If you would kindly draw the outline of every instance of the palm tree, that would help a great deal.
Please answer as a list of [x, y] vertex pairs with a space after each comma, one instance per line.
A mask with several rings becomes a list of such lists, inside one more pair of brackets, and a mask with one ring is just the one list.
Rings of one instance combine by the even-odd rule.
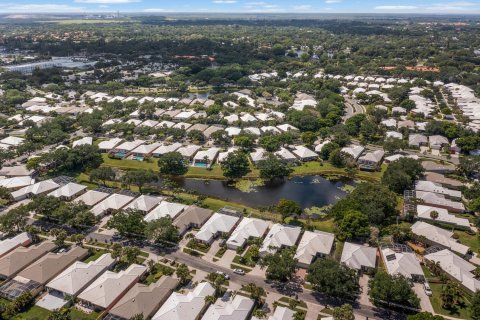
[[449, 281], [444, 285], [442, 287], [441, 297], [442, 301], [442, 305], [445, 309], [449, 309], [460, 302], [462, 300], [462, 296], [461, 291], [457, 283], [450, 281]]
[[254, 300], [257, 304], [260, 301], [261, 297], [265, 295], [265, 289], [253, 283], [248, 283], [244, 288], [244, 290], [250, 293], [250, 298]]
[[436, 220], [439, 216], [439, 212], [438, 212], [434, 210], [430, 212], [430, 217], [434, 220]]
[[209, 295], [205, 297], [204, 300], [206, 304], [211, 304], [215, 303], [216, 299], [215, 296]]

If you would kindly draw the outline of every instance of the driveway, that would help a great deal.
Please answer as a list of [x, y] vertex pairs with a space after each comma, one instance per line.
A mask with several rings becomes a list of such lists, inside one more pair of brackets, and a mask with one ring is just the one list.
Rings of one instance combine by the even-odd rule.
[[432, 313], [433, 315], [434, 311], [429, 298], [425, 293], [423, 288], [423, 284], [419, 283], [415, 283], [413, 289], [419, 298], [422, 311], [426, 311]]

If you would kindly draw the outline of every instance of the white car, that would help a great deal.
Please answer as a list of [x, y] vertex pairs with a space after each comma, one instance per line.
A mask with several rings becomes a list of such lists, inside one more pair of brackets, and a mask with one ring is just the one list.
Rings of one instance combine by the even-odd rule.
[[426, 282], [424, 282], [423, 287], [424, 287], [424, 291], [427, 296], [432, 296], [432, 291], [428, 283]]
[[245, 274], [244, 270], [240, 269], [234, 269], [233, 272], [240, 275], [245, 275]]

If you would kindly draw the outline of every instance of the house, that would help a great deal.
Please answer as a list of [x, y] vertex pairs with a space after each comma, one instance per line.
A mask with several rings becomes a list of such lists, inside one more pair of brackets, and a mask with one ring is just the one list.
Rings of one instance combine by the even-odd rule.
[[103, 152], [108, 152], [116, 147], [122, 143], [123, 139], [119, 138], [113, 138], [113, 139], [102, 141], [98, 144], [98, 148]]
[[177, 142], [172, 144], [166, 145], [162, 145], [153, 151], [153, 156], [158, 157], [159, 157], [167, 153], [174, 152], [183, 146], [179, 143]]
[[48, 194], [48, 196], [52, 196], [58, 198], [59, 198], [65, 201], [70, 201], [74, 198], [81, 194], [85, 191], [87, 187], [76, 183], [71, 182], [59, 188]]
[[411, 280], [416, 281], [422, 281], [424, 277], [423, 271], [418, 260], [415, 255], [408, 247], [401, 245], [394, 245], [392, 246], [386, 246], [381, 248], [381, 255], [384, 263], [386, 267], [387, 271], [390, 275], [395, 275], [400, 274]]
[[253, 218], [246, 218], [248, 217], [242, 219], [242, 220], [235, 229], [228, 240], [227, 240], [226, 244], [229, 249], [235, 250], [242, 247], [246, 244], [247, 240], [251, 238], [260, 238], [264, 236], [271, 224], [270, 222], [264, 220]]
[[[462, 255], [466, 255], [470, 250], [470, 248], [458, 242], [451, 237], [455, 234], [454, 233], [422, 221], [416, 221], [411, 227], [412, 232], [416, 235], [422, 237], [426, 239], [427, 244], [436, 244], [449, 249], [458, 253]], [[419, 240], [424, 243], [423, 239]]]
[[250, 158], [251, 156], [252, 162], [256, 165], [258, 165], [259, 162], [266, 159], [267, 155], [267, 153], [265, 149], [261, 148], [257, 148], [254, 152], [250, 153]]
[[386, 134], [386, 138], [389, 139], [389, 138], [392, 139], [397, 139], [402, 140], [403, 138], [403, 134], [399, 132], [393, 131], [387, 131]]
[[72, 144], [72, 148], [74, 148], [78, 146], [87, 145], [92, 145], [93, 143], [93, 138], [91, 137], [84, 137], [80, 139], [73, 142]]
[[224, 130], [224, 128], [220, 126], [216, 125], [211, 125], [213, 126], [208, 127], [203, 133], [206, 138], [209, 139], [211, 135], [215, 132], [220, 130]]
[[302, 161], [312, 161], [318, 159], [318, 155], [313, 151], [309, 149], [304, 146], [295, 146], [295, 148], [291, 151]]
[[[296, 312], [289, 308], [278, 305], [275, 309], [275, 311], [273, 315], [268, 318], [268, 320], [294, 320], [294, 319]], [[326, 319], [324, 318], [322, 318], [322, 320]]]
[[218, 163], [222, 163], [226, 158], [227, 160], [228, 155], [237, 151], [238, 151], [238, 148], [236, 147], [231, 147], [226, 151], [224, 152], [220, 152], [218, 155], [217, 160]]
[[108, 310], [119, 301], [122, 296], [146, 273], [147, 269], [144, 265], [132, 264], [128, 268], [117, 273], [110, 271], [106, 271], [83, 291], [78, 296], [81, 305], [92, 310]]
[[150, 319], [159, 308], [166, 300], [177, 286], [178, 284], [178, 280], [168, 276], [162, 276], [158, 281], [149, 285], [148, 286], [140, 283], [135, 284], [109, 311], [104, 320], [127, 320], [131, 319], [136, 315], [142, 314], [145, 319]]
[[368, 271], [370, 269], [375, 269], [376, 265], [377, 252], [377, 248], [369, 247], [362, 245], [352, 243], [348, 242], [345, 242], [344, 245], [340, 261], [345, 264], [349, 267], [353, 269], [364, 271]]
[[25, 139], [18, 137], [13, 136], [9, 136], [5, 138], [0, 140], [0, 144], [4, 144], [9, 146], [13, 148], [20, 146], [25, 140]]
[[153, 143], [151, 144], [144, 144], [137, 147], [131, 152], [132, 159], [135, 160], [143, 161], [146, 156], [150, 156], [160, 145], [160, 143]]
[[6, 299], [13, 300], [19, 296], [24, 292], [30, 292], [34, 296], [40, 292], [43, 288], [43, 286], [76, 261], [83, 259], [88, 255], [88, 250], [80, 247], [75, 247], [64, 253], [48, 253], [38, 260], [21, 271], [11, 280], [0, 287], [0, 295]]
[[[416, 208], [417, 214], [417, 218], [423, 220], [427, 220], [431, 222], [436, 222], [454, 225], [459, 228], [470, 229], [470, 224], [469, 220], [465, 218], [461, 218], [449, 213], [446, 209], [442, 208], [438, 208], [426, 205], [417, 205]], [[439, 215], [434, 219], [432, 216], [432, 212], [435, 212]]]
[[194, 157], [192, 166], [199, 167], [210, 167], [214, 162], [220, 150], [220, 148], [213, 147], [206, 150], [199, 151]]
[[180, 148], [175, 152], [177, 152], [181, 154], [185, 160], [190, 161], [192, 160], [194, 156], [201, 148], [201, 146], [195, 145], [189, 145]]
[[341, 151], [352, 156], [355, 161], [358, 159], [365, 149], [363, 146], [357, 145], [353, 145], [351, 146], [342, 148]]
[[240, 217], [221, 213], [215, 213], [200, 229], [195, 236], [195, 239], [206, 243], [210, 243], [221, 233], [230, 233], [233, 229], [240, 219]]
[[166, 201], [162, 201], [156, 208], [147, 214], [144, 218], [145, 221], [149, 222], [155, 220], [157, 220], [163, 217], [168, 217], [172, 219], [172, 220], [176, 218], [187, 206], [179, 203], [175, 203]]
[[275, 152], [274, 154], [285, 162], [289, 162], [289, 163], [297, 161], [297, 159], [295, 155], [287, 149], [283, 147], [281, 147], [280, 150]]
[[428, 261], [439, 264], [442, 270], [444, 271], [451, 277], [459, 282], [463, 288], [467, 289], [472, 294], [479, 290], [480, 290], [480, 281], [476, 279], [473, 273], [472, 273], [477, 267], [447, 249], [427, 254], [424, 258]]
[[55, 244], [49, 241], [45, 241], [37, 245], [33, 245], [27, 248], [20, 246], [15, 249], [9, 253], [5, 255], [0, 258], [0, 279], [4, 280], [13, 278], [17, 274], [25, 268], [30, 265], [55, 248], [56, 246]]
[[45, 194], [60, 187], [60, 185], [50, 179], [48, 180], [41, 181], [31, 185], [29, 185], [23, 188], [18, 190], [11, 193], [12, 197], [17, 201], [22, 200], [29, 197], [41, 195]]
[[196, 320], [205, 307], [205, 297], [214, 295], [215, 289], [209, 282], [202, 282], [196, 286], [194, 290], [184, 294], [176, 292], [173, 292], [167, 300], [152, 318], [152, 320]]
[[447, 138], [443, 136], [439, 135], [429, 136], [429, 145], [431, 149], [440, 150], [443, 146], [448, 145], [449, 145], [449, 142]]
[[252, 310], [255, 302], [251, 299], [240, 295], [235, 295], [235, 297], [228, 300], [220, 298], [216, 300], [216, 302], [209, 307], [203, 316], [201, 320], [246, 320], [250, 314]]
[[410, 134], [409, 137], [408, 146], [410, 147], [414, 147], [419, 148], [422, 146], [426, 146], [428, 143], [428, 139], [425, 135], [419, 134]]
[[130, 153], [132, 151], [138, 147], [139, 146], [145, 143], [145, 141], [143, 140], [135, 140], [133, 141], [128, 141], [124, 142], [116, 147], [110, 151], [115, 157], [123, 158], [127, 157]]
[[[76, 262], [62, 272], [47, 284], [46, 288], [49, 293], [36, 304], [47, 309], [53, 310], [68, 303], [68, 299], [71, 297], [75, 297], [102, 273], [111, 267], [116, 262], [109, 253], [101, 256], [96, 260], [86, 263], [79, 261]], [[50, 306], [53, 301], [57, 301], [54, 306]]]
[[21, 246], [25, 247], [29, 245], [32, 241], [31, 237], [28, 233], [24, 232], [23, 232], [11, 238], [5, 239], [1, 241], [0, 242], [0, 258], [4, 256], [15, 249]]
[[18, 190], [34, 184], [35, 183], [35, 179], [34, 179], [29, 176], [21, 176], [19, 177], [14, 177], [1, 180], [0, 181], [0, 187], [3, 187], [9, 190]]
[[299, 130], [299, 129], [289, 124], [285, 123], [285, 124], [278, 125], [277, 127], [280, 131], [285, 132], [293, 131], [298, 132]]
[[362, 156], [358, 158], [357, 163], [360, 169], [367, 170], [375, 170], [381, 165], [385, 152], [382, 150], [374, 150], [376, 151], [369, 152]]
[[18, 165], [14, 166], [3, 166], [0, 170], [0, 176], [7, 177], [7, 178], [18, 177], [31, 177], [35, 174], [35, 170], [31, 169], [31, 170], [26, 168], [26, 165]]
[[134, 199], [134, 197], [121, 194], [114, 193], [94, 206], [90, 211], [97, 217], [103, 215], [108, 214], [109, 211], [122, 209], [124, 207]]
[[125, 210], [131, 209], [132, 210], [138, 210], [146, 214], [147, 213], [149, 212], [156, 206], [165, 198], [163, 197], [152, 196], [146, 195], [142, 195], [137, 198], [128, 204], [125, 208]]
[[331, 252], [334, 244], [335, 238], [334, 234], [316, 230], [317, 231], [305, 231], [299, 244], [296, 252], [295, 257], [298, 261], [299, 266], [306, 269], [313, 262], [316, 257], [329, 255]]
[[302, 228], [288, 225], [284, 225], [276, 223], [274, 224], [265, 238], [262, 245], [260, 249], [260, 254], [265, 255], [269, 253], [274, 253], [278, 249], [285, 247], [290, 247], [295, 246], [302, 230]]
[[450, 189], [444, 187], [440, 184], [429, 181], [425, 181], [421, 180], [420, 181], [416, 181], [415, 186], [415, 190], [418, 191], [422, 191], [436, 193], [443, 195], [451, 199], [457, 200], [461, 200], [462, 199], [462, 195], [461, 191], [454, 190]]
[[435, 207], [447, 209], [449, 211], [461, 213], [465, 211], [465, 207], [463, 203], [457, 201], [453, 201], [449, 199], [444, 195], [437, 193], [421, 191], [415, 191], [415, 197], [421, 200], [424, 204]]
[[201, 228], [205, 223], [212, 216], [213, 212], [212, 210], [198, 207], [194, 205], [190, 205], [173, 221], [173, 225], [177, 227], [179, 235], [182, 235], [192, 228]]
[[92, 190], [88, 191], [77, 198], [73, 200], [73, 202], [78, 203], [82, 203], [90, 207], [94, 206], [95, 205], [109, 196], [110, 194], [103, 192]]

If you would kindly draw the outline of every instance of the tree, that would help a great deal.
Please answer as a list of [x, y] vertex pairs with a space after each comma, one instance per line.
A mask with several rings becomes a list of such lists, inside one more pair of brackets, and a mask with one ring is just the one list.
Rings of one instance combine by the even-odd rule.
[[122, 255], [123, 250], [123, 246], [119, 243], [113, 243], [111, 247], [111, 254], [112, 258], [117, 259], [119, 259]]
[[250, 150], [253, 148], [255, 140], [253, 136], [243, 133], [241, 133], [241, 134], [234, 137], [234, 144], [239, 147], [243, 150], [245, 151]]
[[102, 184], [105, 185], [107, 181], [111, 181], [115, 180], [116, 175], [114, 170], [110, 167], [106, 166], [103, 166], [96, 169], [94, 169], [90, 172], [90, 176], [89, 178], [91, 182], [100, 181], [102, 181]]
[[308, 146], [312, 146], [315, 142], [317, 139], [317, 135], [315, 132], [307, 131], [308, 132], [304, 132], [301, 134], [301, 138], [304, 144]]
[[62, 229], [55, 228], [50, 231], [50, 235], [54, 237], [56, 237], [55, 238], [54, 242], [56, 246], [61, 247], [65, 246], [65, 241], [67, 237], [67, 235], [66, 231]]
[[449, 280], [446, 284], [442, 285], [441, 296], [440, 294], [442, 301], [442, 307], [446, 309], [451, 309], [462, 301], [462, 297], [460, 289], [457, 283]]
[[404, 142], [403, 140], [396, 138], [386, 138], [388, 139], [384, 140], [383, 147], [386, 152], [392, 154], [396, 152], [405, 148], [406, 146], [405, 140]]
[[195, 130], [188, 131], [187, 136], [190, 139], [195, 142], [202, 143], [205, 141], [205, 137], [202, 131], [194, 129]]
[[162, 218], [148, 222], [146, 226], [145, 233], [148, 239], [156, 243], [165, 242], [171, 242], [175, 243], [179, 241], [178, 231], [177, 227], [173, 225], [173, 221], [168, 217], [160, 217]]
[[420, 305], [420, 300], [412, 289], [408, 280], [402, 275], [390, 275], [383, 271], [379, 271], [375, 275], [369, 282], [369, 292], [370, 298], [375, 305], [381, 305], [394, 303], [410, 307], [418, 308]]
[[70, 320], [71, 318], [69, 314], [66, 311], [62, 310], [54, 310], [48, 315], [48, 319], [46, 320]]
[[355, 270], [351, 269], [345, 265], [340, 263], [333, 259], [329, 258], [321, 258], [316, 260], [313, 264], [311, 264], [308, 270], [307, 280], [311, 283], [315, 291], [329, 295], [333, 297], [355, 297], [359, 292], [358, 276]]
[[249, 162], [247, 157], [244, 152], [236, 151], [235, 152], [229, 153], [225, 160], [221, 162], [221, 166], [224, 176], [230, 179], [237, 179], [243, 177], [251, 171], [249, 166]]
[[283, 248], [278, 250], [272, 254], [268, 254], [261, 260], [260, 265], [267, 268], [266, 271], [266, 275], [267, 279], [272, 280], [283, 282], [289, 281], [295, 272], [298, 260], [294, 258], [295, 254], [295, 248]]
[[466, 177], [467, 178], [471, 178], [478, 174], [480, 171], [480, 157], [475, 157], [471, 156], [473, 157], [460, 157], [460, 160], [458, 166], [457, 164], [457, 169], [458, 173]]
[[109, 225], [117, 230], [122, 236], [129, 237], [144, 237], [145, 229], [147, 224], [144, 219], [144, 215], [138, 210], [128, 209], [126, 210], [122, 210], [115, 212], [109, 222]]
[[349, 240], [360, 237], [367, 237], [370, 233], [370, 226], [367, 215], [355, 210], [349, 210], [344, 214], [342, 219], [338, 223], [338, 230], [339, 232], [338, 237], [343, 240]]
[[136, 314], [129, 319], [130, 320], [144, 320], [144, 316], [143, 313], [138, 313], [140, 314]]
[[137, 262], [137, 258], [140, 254], [141, 252], [139, 248], [137, 247], [129, 246], [125, 246], [127, 247], [123, 247], [122, 252], [122, 256], [121, 254], [120, 260], [125, 263], [129, 264], [129, 265]]
[[176, 275], [180, 280], [180, 284], [183, 285], [187, 283], [190, 279], [191, 278], [189, 268], [184, 264], [183, 263], [179, 265], [176, 270]]
[[433, 210], [433, 211], [430, 212], [430, 217], [433, 219], [431, 220], [436, 220], [439, 216], [439, 215], [438, 211]]
[[283, 179], [283, 178], [288, 176], [293, 170], [285, 164], [280, 160], [273, 154], [269, 153], [266, 158], [266, 159], [259, 161], [258, 166], [260, 173], [260, 177], [265, 180]]
[[180, 153], [176, 152], [171, 152], [163, 155], [158, 161], [158, 165], [160, 173], [164, 175], [180, 176], [185, 174], [188, 170], [188, 166], [185, 163], [183, 157]]
[[421, 312], [414, 315], [411, 315], [407, 316], [407, 320], [444, 320], [446, 319], [439, 315], [434, 315], [428, 312]]
[[54, 216], [55, 212], [63, 203], [61, 199], [51, 196], [41, 195], [34, 197], [32, 202], [28, 204], [29, 209], [33, 211], [37, 214], [45, 217], [49, 220]]
[[345, 157], [345, 153], [340, 150], [342, 149], [336, 149], [331, 152], [329, 156], [329, 162], [334, 166], [338, 168], [342, 168], [345, 167], [346, 163]]
[[250, 294], [250, 298], [254, 300], [257, 303], [259, 303], [262, 297], [266, 295], [266, 293], [263, 287], [255, 285], [254, 283], [250, 283], [242, 288]]
[[320, 152], [320, 157], [324, 160], [328, 160], [330, 157], [331, 153], [335, 150], [339, 149], [340, 147], [337, 143], [331, 142], [324, 144]]
[[0, 216], [0, 230], [7, 233], [11, 232], [13, 230], [20, 231], [26, 226], [29, 215], [29, 210], [27, 206], [23, 204], [10, 210], [7, 213]]
[[219, 130], [214, 132], [213, 132], [210, 137], [213, 141], [215, 145], [218, 145], [224, 147], [228, 146], [231, 144], [232, 138], [229, 136], [227, 131], [223, 130]]
[[284, 220], [289, 216], [293, 215], [296, 216], [301, 214], [302, 213], [302, 209], [300, 205], [296, 202], [292, 200], [281, 198], [275, 208], [275, 212], [276, 211], [282, 215], [282, 219]]
[[333, 311], [333, 318], [336, 320], [354, 320], [355, 318], [353, 311], [353, 307], [349, 304], [343, 304], [342, 306], [334, 308]]
[[414, 159], [408, 158], [401, 158], [389, 164], [382, 178], [382, 183], [388, 187], [391, 190], [398, 193], [403, 194], [404, 190], [408, 189], [413, 187], [414, 182], [420, 178], [423, 174], [425, 170], [422, 166], [420, 161]]
[[471, 311], [471, 315], [472, 319], [477, 320], [479, 320], [480, 318], [480, 291], [476, 291], [473, 296], [473, 297], [471, 301], [471, 308], [470, 306]]
[[122, 182], [128, 185], [133, 185], [138, 186], [140, 194], [142, 191], [142, 187], [146, 184], [154, 182], [158, 180], [157, 176], [153, 171], [149, 170], [150, 171], [144, 170], [137, 170], [133, 171], [127, 171], [122, 177]]
[[215, 296], [211, 295], [207, 295], [209, 296], [205, 296], [204, 301], [205, 299], [205, 304], [211, 304], [215, 303], [216, 299]]

